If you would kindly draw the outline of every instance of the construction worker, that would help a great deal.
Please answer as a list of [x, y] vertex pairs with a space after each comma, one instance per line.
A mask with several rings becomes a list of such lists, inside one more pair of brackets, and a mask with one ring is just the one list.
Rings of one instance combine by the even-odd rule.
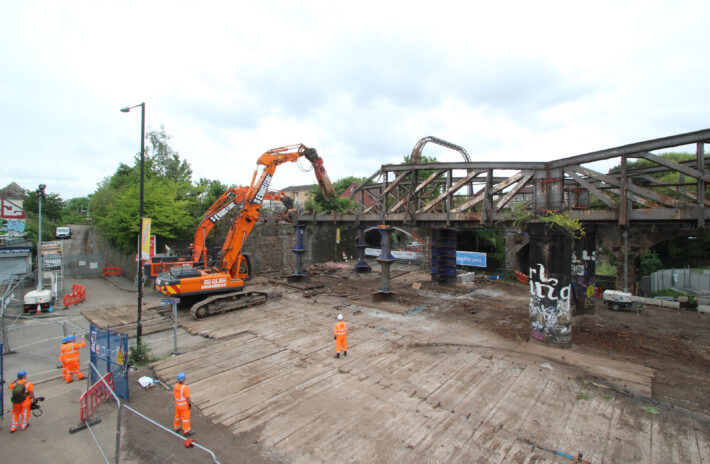
[[73, 381], [72, 376], [76, 376], [77, 380], [81, 380], [84, 378], [84, 374], [80, 370], [80, 357], [79, 350], [87, 345], [83, 335], [80, 343], [75, 343], [76, 337], [72, 335], [63, 338], [60, 348], [60, 361], [62, 364], [63, 369], [62, 373], [65, 380], [68, 384]]
[[10, 433], [14, 433], [17, 429], [20, 424], [20, 430], [24, 430], [29, 427], [29, 419], [31, 404], [35, 399], [33, 383], [26, 379], [27, 374], [24, 370], [17, 373], [17, 380], [9, 385], [12, 395], [11, 399], [13, 407], [10, 429]]
[[336, 341], [336, 353], [335, 358], [340, 358], [340, 350], [343, 349], [343, 355], [347, 357], [347, 324], [343, 320], [342, 314], [337, 315], [337, 321], [335, 325], [334, 332], [334, 338]]
[[189, 386], [185, 385], [186, 374], [181, 372], [177, 377], [177, 383], [174, 388], [175, 408], [174, 429], [177, 434], [182, 428], [184, 436], [189, 436], [194, 434], [194, 430], [191, 429], [190, 416], [191, 403]]

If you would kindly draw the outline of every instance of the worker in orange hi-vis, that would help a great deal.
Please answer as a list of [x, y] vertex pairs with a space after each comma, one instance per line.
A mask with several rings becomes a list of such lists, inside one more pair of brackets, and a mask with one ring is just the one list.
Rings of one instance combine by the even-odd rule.
[[340, 358], [340, 354], [341, 348], [343, 351], [343, 355], [347, 357], [347, 332], [348, 330], [347, 325], [343, 318], [342, 313], [337, 316], [337, 321], [335, 325], [334, 332], [334, 338], [336, 341], [336, 353], [335, 358]]
[[35, 400], [34, 389], [32, 382], [28, 381], [26, 377], [27, 375], [25, 371], [19, 371], [17, 375], [17, 380], [9, 385], [12, 395], [11, 399], [13, 407], [10, 429], [10, 433], [14, 433], [19, 425], [21, 430], [26, 430], [29, 426], [29, 415], [32, 402]]
[[79, 350], [87, 345], [83, 335], [80, 343], [76, 343], [76, 337], [72, 335], [63, 338], [60, 348], [60, 361], [62, 364], [63, 369], [62, 374], [67, 384], [73, 381], [72, 376], [76, 376], [77, 380], [81, 380], [84, 378], [84, 374], [80, 370], [80, 357]]
[[194, 434], [194, 432], [191, 428], [190, 417], [191, 400], [189, 387], [185, 384], [186, 374], [181, 372], [177, 377], [177, 383], [174, 388], [175, 407], [174, 428], [175, 432], [179, 432], [182, 428], [184, 436], [189, 436]]

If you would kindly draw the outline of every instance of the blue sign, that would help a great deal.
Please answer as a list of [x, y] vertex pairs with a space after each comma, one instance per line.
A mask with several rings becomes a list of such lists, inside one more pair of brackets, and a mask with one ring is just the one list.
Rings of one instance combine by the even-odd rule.
[[456, 265], [467, 266], [472, 266], [486, 268], [487, 266], [487, 257], [486, 253], [477, 252], [461, 251], [456, 251]]
[[176, 298], [172, 299], [162, 299], [161, 301], [161, 305], [166, 305], [179, 304], [180, 302], [180, 298]]

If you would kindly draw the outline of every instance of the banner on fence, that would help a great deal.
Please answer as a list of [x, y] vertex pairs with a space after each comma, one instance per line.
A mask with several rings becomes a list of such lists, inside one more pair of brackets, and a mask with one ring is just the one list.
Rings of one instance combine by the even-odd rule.
[[[91, 361], [97, 367], [101, 378], [110, 372], [113, 377], [114, 390], [118, 396], [126, 400], [129, 400], [128, 363], [128, 334], [117, 332], [107, 329], [97, 327], [92, 324], [90, 328], [90, 345]], [[99, 380], [99, 376], [92, 368], [90, 381], [92, 385]]]

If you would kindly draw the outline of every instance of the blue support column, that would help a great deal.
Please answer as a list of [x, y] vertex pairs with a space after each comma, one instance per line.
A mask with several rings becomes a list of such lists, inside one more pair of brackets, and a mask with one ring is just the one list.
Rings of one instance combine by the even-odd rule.
[[392, 291], [390, 284], [390, 268], [395, 259], [391, 254], [391, 233], [392, 227], [388, 225], [380, 225], [378, 228], [381, 234], [381, 252], [376, 261], [381, 265], [382, 284], [373, 295], [373, 301], [388, 301], [397, 302], [397, 294]]
[[365, 249], [367, 246], [365, 242], [365, 226], [359, 226], [359, 232], [358, 243], [356, 246], [358, 250], [358, 262], [354, 268], [355, 272], [360, 273], [368, 273], [371, 271], [371, 267], [366, 261], [365, 253]]
[[298, 282], [307, 278], [307, 275], [303, 268], [303, 256], [307, 250], [306, 249], [303, 244], [303, 233], [305, 229], [305, 225], [295, 225], [294, 227], [296, 231], [296, 244], [291, 249], [295, 256], [295, 270], [287, 278], [287, 282]]

